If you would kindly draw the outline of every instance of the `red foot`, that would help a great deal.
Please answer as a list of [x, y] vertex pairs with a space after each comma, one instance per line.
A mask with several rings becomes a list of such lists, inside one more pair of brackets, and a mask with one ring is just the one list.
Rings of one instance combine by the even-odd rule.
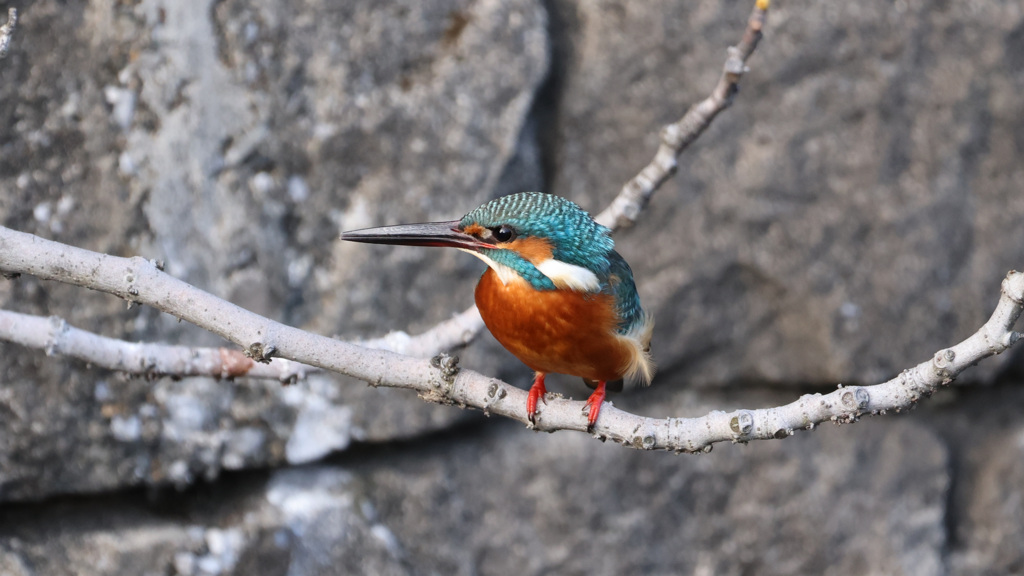
[[606, 395], [606, 381], [599, 381], [597, 386], [592, 394], [586, 401], [585, 410], [588, 409], [588, 432], [592, 430], [597, 420], [600, 413], [601, 407]]
[[532, 386], [529, 391], [527, 403], [527, 410], [528, 418], [531, 423], [536, 423], [536, 411], [538, 400], [546, 403], [545, 396], [547, 392], [545, 385], [545, 374], [537, 372]]

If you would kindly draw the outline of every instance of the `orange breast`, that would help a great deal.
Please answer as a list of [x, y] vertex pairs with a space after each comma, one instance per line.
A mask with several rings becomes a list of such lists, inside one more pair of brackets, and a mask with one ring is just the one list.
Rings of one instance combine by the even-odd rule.
[[567, 374], [594, 380], [613, 381], [622, 377], [633, 351], [615, 332], [617, 322], [613, 297], [609, 295], [583, 293], [566, 290], [536, 291], [526, 281], [516, 281], [504, 286], [493, 269], [487, 268], [476, 289], [475, 298], [482, 317], [489, 330], [502, 345], [534, 371]]

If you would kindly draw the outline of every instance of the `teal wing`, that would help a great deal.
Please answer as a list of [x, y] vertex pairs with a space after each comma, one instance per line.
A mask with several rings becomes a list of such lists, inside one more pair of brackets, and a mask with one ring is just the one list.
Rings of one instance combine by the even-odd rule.
[[646, 315], [642, 308], [633, 278], [632, 272], [628, 264], [618, 253], [613, 250], [608, 255], [609, 266], [608, 273], [602, 292], [614, 295], [619, 317], [618, 333], [626, 334], [645, 321]]
[[608, 257], [609, 264], [608, 273], [603, 284], [603, 292], [614, 296], [619, 318], [617, 332], [633, 345], [633, 353], [630, 361], [624, 372], [624, 380], [627, 385], [648, 385], [653, 378], [656, 369], [650, 354], [650, 343], [654, 326], [654, 318], [642, 308], [630, 268], [623, 258], [613, 250]]

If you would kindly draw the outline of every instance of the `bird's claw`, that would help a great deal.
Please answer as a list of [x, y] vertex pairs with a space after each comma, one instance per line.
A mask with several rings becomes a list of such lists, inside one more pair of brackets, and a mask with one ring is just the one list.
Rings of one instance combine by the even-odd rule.
[[600, 402], [594, 403], [592, 395], [586, 402], [581, 411], [582, 413], [587, 415], [587, 425], [586, 429], [587, 433], [592, 433], [600, 410]]
[[538, 401], [541, 403], [546, 404], [546, 398], [542, 393], [538, 396], [534, 394], [532, 388], [527, 403], [527, 416], [530, 423], [536, 425], [538, 411], [537, 409]]
[[606, 386], [605, 382], [601, 381], [595, 390], [586, 401], [582, 411], [587, 414], [588, 421], [587, 426], [587, 432], [592, 433], [600, 413], [602, 404], [606, 396]]
[[532, 425], [536, 425], [537, 409], [538, 402], [546, 404], [546, 400], [545, 396], [547, 392], [544, 381], [544, 375], [538, 373], [528, 393], [527, 408], [527, 416], [529, 421]]

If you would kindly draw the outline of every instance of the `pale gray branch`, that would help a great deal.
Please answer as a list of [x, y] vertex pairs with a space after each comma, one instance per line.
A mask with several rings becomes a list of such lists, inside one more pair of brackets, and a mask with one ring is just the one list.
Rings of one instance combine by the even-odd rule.
[[65, 320], [55, 316], [44, 317], [0, 310], [0, 339], [31, 348], [44, 350], [47, 355], [69, 356], [104, 368], [147, 377], [169, 376], [205, 376], [217, 378], [247, 377], [278, 380], [287, 384], [304, 379], [309, 372], [319, 369], [286, 359], [275, 359], [268, 364], [256, 362], [238, 350], [223, 348], [209, 348], [189, 347], [155, 343], [134, 343], [102, 336], [70, 326]]
[[5, 58], [8, 54], [13, 34], [16, 27], [18, 18], [17, 9], [12, 7], [8, 11], [8, 21], [2, 26], [0, 26], [0, 59]]
[[[280, 358], [273, 359], [269, 364], [256, 362], [239, 351], [223, 348], [189, 347], [158, 343], [137, 343], [106, 337], [73, 327], [57, 316], [44, 317], [0, 310], [0, 339], [31, 348], [43, 350], [47, 355], [68, 356], [105, 368], [148, 377], [167, 376], [205, 376], [217, 378], [232, 378], [243, 377], [278, 380], [285, 383], [295, 383], [319, 368]], [[353, 342], [362, 347], [391, 351], [414, 357], [430, 357], [468, 343], [479, 330], [475, 327], [483, 321], [474, 307], [416, 337], [399, 330], [381, 338]]]
[[726, 61], [717, 85], [709, 96], [688, 110], [680, 120], [663, 128], [661, 135], [661, 143], [653, 160], [625, 185], [610, 205], [595, 218], [597, 222], [614, 230], [634, 224], [656, 190], [676, 172], [679, 155], [695, 140], [699, 137], [721, 111], [730, 106], [738, 88], [740, 79], [748, 70], [745, 63], [758, 45], [767, 15], [768, 1], [760, 0], [755, 5], [742, 39], [738, 45], [728, 48]]
[[[207, 329], [243, 347], [247, 355], [259, 361], [268, 362], [271, 356], [286, 358], [361, 379], [375, 385], [414, 389], [429, 401], [467, 406], [527, 423], [526, 391], [469, 370], [460, 370], [456, 359], [442, 354], [427, 361], [386, 351], [367, 349], [289, 327], [240, 308], [161, 272], [152, 262], [139, 257], [127, 259], [92, 252], [0, 227], [0, 272], [9, 277], [26, 274], [110, 293], [135, 303], [146, 304]], [[736, 442], [787, 437], [799, 429], [810, 429], [821, 422], [851, 422], [863, 415], [908, 409], [978, 361], [1002, 352], [1021, 338], [1012, 328], [1024, 308], [1024, 273], [1010, 272], [1002, 284], [1001, 296], [992, 317], [976, 334], [884, 384], [841, 388], [829, 394], [806, 395], [791, 404], [774, 408], [711, 413], [699, 418], [652, 419], [628, 413], [606, 404], [594, 429], [594, 435], [638, 448], [690, 452], [705, 451], [716, 442]], [[536, 429], [586, 431], [587, 419], [582, 410], [585, 402], [551, 398], [541, 404]]]

